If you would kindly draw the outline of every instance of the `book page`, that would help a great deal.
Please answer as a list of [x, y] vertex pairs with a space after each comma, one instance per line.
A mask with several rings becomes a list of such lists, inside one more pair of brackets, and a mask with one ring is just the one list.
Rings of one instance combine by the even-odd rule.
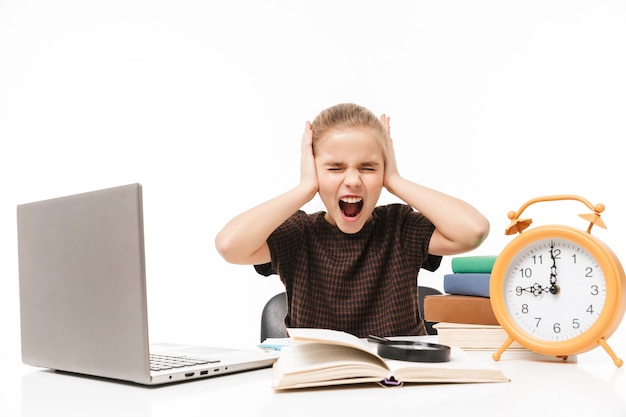
[[384, 360], [371, 352], [347, 346], [328, 343], [304, 342], [297, 342], [282, 350], [280, 358], [273, 366], [273, 387], [283, 387], [295, 385], [309, 385], [314, 382], [324, 382], [323, 385], [330, 385], [332, 381], [347, 380], [366, 380], [379, 381], [389, 377], [390, 373]]
[[371, 350], [370, 346], [366, 340], [358, 338], [351, 334], [345, 332], [326, 329], [310, 328], [288, 328], [287, 332], [293, 341], [297, 342], [302, 341], [306, 341], [339, 345], [348, 346], [368, 352], [375, 355]]
[[405, 382], [428, 382], [433, 383], [444, 382], [448, 383], [455, 382], [508, 382], [509, 380], [502, 372], [493, 361], [488, 361], [482, 358], [478, 358], [467, 353], [457, 348], [451, 348], [451, 356], [449, 362], [434, 363], [410, 362], [391, 360], [386, 361], [396, 379]]

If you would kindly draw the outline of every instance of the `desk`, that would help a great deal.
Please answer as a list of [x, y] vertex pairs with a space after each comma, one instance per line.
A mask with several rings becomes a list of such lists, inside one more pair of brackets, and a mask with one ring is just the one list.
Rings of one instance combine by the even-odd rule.
[[[578, 356], [578, 363], [544, 362], [508, 358], [506, 352], [497, 364], [511, 380], [511, 383], [442, 385], [407, 385], [397, 388], [384, 388], [374, 385], [275, 392], [270, 387], [271, 369], [267, 369], [153, 388], [59, 373], [15, 364], [9, 374], [5, 375], [0, 410], [2, 416], [136, 416], [206, 416], [216, 413], [237, 416], [303, 416], [382, 416], [390, 412], [403, 413], [408, 416], [508, 416], [533, 417], [537, 415], [569, 416], [626, 416], [626, 379], [623, 368], [617, 368], [601, 348]], [[480, 354], [490, 361], [490, 355]]]

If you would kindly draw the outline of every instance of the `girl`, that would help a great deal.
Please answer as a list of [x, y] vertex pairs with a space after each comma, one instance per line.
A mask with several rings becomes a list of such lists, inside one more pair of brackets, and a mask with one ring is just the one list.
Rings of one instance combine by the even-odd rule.
[[[279, 274], [286, 289], [288, 308], [285, 323], [287, 327], [327, 328], [345, 331], [362, 338], [370, 334], [384, 336], [425, 335], [424, 325], [418, 311], [417, 277], [421, 267], [434, 272], [439, 266], [442, 256], [461, 253], [477, 248], [489, 234], [489, 221], [466, 202], [403, 178], [398, 170], [389, 128], [389, 117], [382, 115], [379, 120], [370, 110], [355, 104], [340, 104], [322, 111], [311, 124], [307, 121], [302, 138], [300, 182], [296, 187], [235, 217], [216, 235], [216, 247], [225, 260], [232, 263], [256, 265], [270, 263], [272, 271]], [[309, 215], [300, 208], [317, 194], [327, 210]], [[376, 206], [383, 187], [406, 203]]]

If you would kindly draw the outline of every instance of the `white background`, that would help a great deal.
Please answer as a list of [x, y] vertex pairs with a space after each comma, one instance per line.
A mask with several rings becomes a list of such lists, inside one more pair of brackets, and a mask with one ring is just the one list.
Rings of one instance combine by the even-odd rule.
[[[572, 193], [608, 207], [603, 218], [609, 230], [594, 228], [592, 233], [611, 246], [618, 256], [626, 259], [626, 204], [622, 150], [626, 131], [626, 7], [625, 1], [398, 1], [277, 0], [273, 1], [128, 0], [88, 1], [0, 0], [0, 329], [3, 335], [2, 358], [19, 362], [19, 315], [15, 207], [20, 203], [136, 182], [143, 183], [151, 334], [153, 341], [173, 339], [204, 343], [257, 343], [261, 308], [268, 298], [283, 289], [278, 278], [258, 276], [251, 266], [227, 265], [214, 249], [214, 237], [226, 221], [238, 213], [294, 186], [298, 180], [300, 139], [303, 125], [325, 107], [350, 100], [389, 116], [402, 175], [469, 201], [491, 219], [492, 231], [487, 241], [472, 254], [498, 254], [512, 238], [504, 235], [508, 211], [518, 209], [525, 201], [541, 195]], [[582, 204], [560, 202], [532, 206], [527, 210], [535, 225], [555, 222], [587, 227], [576, 215], [589, 211]], [[420, 282], [441, 288], [443, 274], [451, 271], [447, 257], [438, 272], [420, 274]], [[611, 340], [616, 352], [626, 355], [626, 336], [622, 326]], [[324, 208], [317, 198], [304, 208], [314, 212]], [[383, 193], [380, 204], [396, 200]]]

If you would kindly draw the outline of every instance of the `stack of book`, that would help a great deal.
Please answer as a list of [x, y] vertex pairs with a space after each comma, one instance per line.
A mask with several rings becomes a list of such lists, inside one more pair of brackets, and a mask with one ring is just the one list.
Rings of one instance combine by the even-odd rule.
[[[497, 256], [486, 255], [477, 256], [454, 257], [451, 261], [452, 273], [444, 275], [443, 285], [445, 294], [426, 296], [424, 300], [424, 319], [431, 322], [438, 322], [433, 326], [437, 331], [439, 343], [460, 348], [466, 350], [498, 350], [509, 337], [499, 324], [493, 311], [489, 294], [489, 288], [491, 272]], [[518, 349], [525, 350], [522, 346], [514, 342], [508, 349]]]

